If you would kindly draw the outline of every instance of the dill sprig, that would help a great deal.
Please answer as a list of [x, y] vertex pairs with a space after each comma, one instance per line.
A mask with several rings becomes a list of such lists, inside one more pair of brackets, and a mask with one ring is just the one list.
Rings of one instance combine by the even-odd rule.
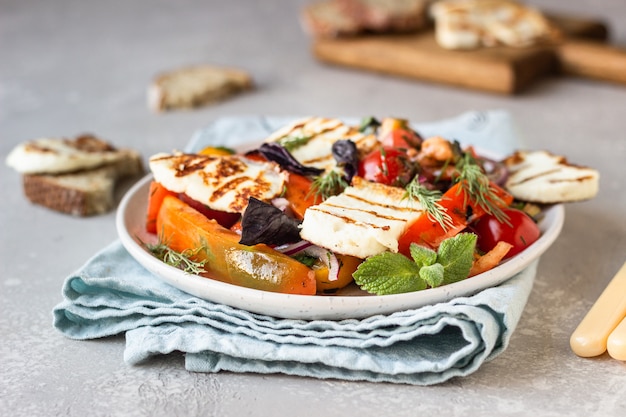
[[305, 145], [313, 137], [309, 135], [303, 135], [293, 134], [284, 137], [278, 140], [278, 143], [282, 146], [288, 151], [290, 152], [299, 147]]
[[473, 156], [468, 152], [464, 152], [455, 165], [458, 175], [455, 181], [460, 183], [462, 188], [476, 206], [478, 206], [488, 214], [492, 215], [501, 223], [510, 224], [508, 216], [502, 209], [506, 205], [491, 185], [491, 181]]
[[426, 212], [429, 219], [432, 221], [436, 222], [446, 231], [454, 225], [451, 217], [440, 203], [443, 194], [438, 190], [431, 190], [420, 184], [418, 176], [415, 176], [407, 186], [403, 198], [412, 201], [416, 200]]
[[196, 275], [207, 272], [205, 268], [206, 260], [200, 261], [195, 261], [191, 258], [204, 249], [200, 247], [193, 249], [186, 249], [181, 252], [175, 251], [162, 242], [155, 244], [148, 244], [144, 243], [145, 247], [157, 258], [169, 265], [180, 269], [187, 273]]
[[349, 186], [342, 173], [335, 170], [331, 170], [315, 178], [313, 181], [309, 195], [312, 193], [318, 196], [323, 200], [324, 200], [332, 196], [340, 194], [343, 190]]

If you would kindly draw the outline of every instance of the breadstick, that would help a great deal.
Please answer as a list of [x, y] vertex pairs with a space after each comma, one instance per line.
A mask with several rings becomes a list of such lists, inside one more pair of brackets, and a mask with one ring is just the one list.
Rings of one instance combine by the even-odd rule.
[[609, 355], [615, 359], [619, 360], [626, 361], [626, 318], [624, 318], [616, 328], [611, 333], [608, 338], [607, 344], [607, 348]]
[[607, 339], [611, 333], [626, 316], [626, 262], [605, 289], [571, 336], [570, 341], [571, 348], [578, 356], [585, 357], [591, 357], [603, 354], [607, 349]]

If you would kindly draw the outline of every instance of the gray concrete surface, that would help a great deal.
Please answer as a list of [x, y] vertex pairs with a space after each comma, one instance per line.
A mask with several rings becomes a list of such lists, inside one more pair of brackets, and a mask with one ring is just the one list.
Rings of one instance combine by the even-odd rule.
[[[181, 0], [94, 1], [64, 0], [49, 1], [0, 0], [0, 155], [4, 158], [17, 143], [40, 136], [69, 136], [90, 131], [119, 144], [138, 149], [145, 156], [184, 145], [195, 130], [222, 116], [255, 114], [351, 116], [394, 115], [421, 122], [449, 117], [469, 110], [504, 109], [511, 112], [530, 148], [545, 148], [601, 170], [601, 189], [596, 200], [568, 205], [562, 235], [542, 259], [533, 291], [508, 350], [471, 376], [430, 387], [327, 381], [276, 375], [194, 374], [182, 369], [182, 357], [176, 354], [133, 368], [122, 362], [123, 336], [83, 343], [66, 339], [51, 326], [51, 309], [60, 301], [62, 280], [93, 254], [116, 238], [113, 213], [86, 219], [70, 217], [29, 204], [22, 193], [19, 175], [0, 163], [0, 319], [0, 416], [296, 416], [384, 415], [407, 416], [434, 414], [441, 416], [626, 416], [626, 365], [606, 355], [591, 359], [577, 358], [570, 350], [568, 337], [626, 258], [626, 86], [562, 77], [549, 77], [517, 97], [498, 96], [321, 65], [310, 55], [310, 40], [301, 31], [296, 16], [303, 1], [228, 2]], [[154, 115], [145, 105], [145, 87], [157, 72], [181, 65], [204, 62], [237, 66], [251, 71], [259, 86], [256, 91], [213, 106], [193, 111]], [[621, 0], [567, 2], [540, 0], [532, 2], [547, 9], [603, 17], [613, 29], [612, 40], [626, 47], [626, 4]]]

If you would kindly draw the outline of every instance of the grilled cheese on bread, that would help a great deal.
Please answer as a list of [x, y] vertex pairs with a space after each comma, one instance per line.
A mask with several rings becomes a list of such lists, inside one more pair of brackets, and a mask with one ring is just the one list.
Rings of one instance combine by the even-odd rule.
[[59, 138], [41, 138], [25, 142], [15, 147], [7, 156], [6, 163], [18, 172], [24, 174], [53, 174], [64, 173], [93, 168], [126, 159], [129, 153], [136, 153], [133, 151], [116, 149], [107, 142], [92, 135], [86, 134], [73, 139]]
[[23, 174], [23, 187], [26, 197], [33, 203], [61, 212], [78, 216], [88, 216], [105, 213], [115, 206], [114, 190], [116, 185], [121, 178], [136, 176], [144, 172], [140, 154], [132, 149], [117, 149], [106, 141], [91, 135], [81, 135], [74, 139], [50, 138], [42, 138], [26, 142], [15, 147], [9, 154], [6, 161], [8, 165]]

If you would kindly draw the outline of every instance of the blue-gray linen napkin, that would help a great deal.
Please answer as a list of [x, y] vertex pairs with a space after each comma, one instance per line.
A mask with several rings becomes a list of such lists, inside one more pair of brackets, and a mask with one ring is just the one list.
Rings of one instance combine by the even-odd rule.
[[[364, 318], [338, 321], [282, 319], [256, 314], [197, 298], [168, 285], [146, 270], [131, 257], [119, 241], [115, 241], [88, 261], [64, 282], [63, 301], [53, 310], [54, 326], [67, 337], [80, 340], [93, 339], [125, 333], [126, 339], [124, 358], [128, 364], [138, 364], [155, 355], [184, 352], [186, 370], [198, 372], [216, 372], [220, 371], [287, 374], [320, 378], [430, 385], [473, 373], [485, 362], [494, 358], [505, 350], [522, 313], [532, 287], [537, 265], [536, 261], [511, 279], [496, 287], [486, 289], [474, 295], [420, 308]], [[521, 146], [510, 116], [505, 111], [468, 112], [448, 120], [413, 125], [424, 136], [439, 135], [505, 154]], [[233, 146], [262, 138], [293, 118], [282, 118], [251, 116], [220, 119], [195, 134], [185, 150], [194, 151], [211, 144]]]

